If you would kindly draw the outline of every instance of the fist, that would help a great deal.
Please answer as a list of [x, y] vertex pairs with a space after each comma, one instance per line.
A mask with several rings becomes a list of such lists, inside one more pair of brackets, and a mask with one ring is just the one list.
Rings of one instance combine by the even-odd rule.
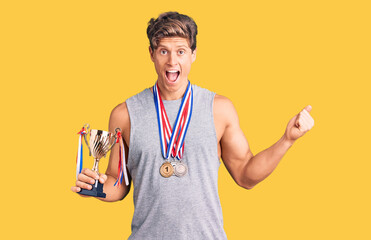
[[286, 129], [285, 135], [286, 139], [291, 140], [289, 141], [294, 141], [301, 137], [307, 132], [314, 126], [314, 121], [310, 114], [310, 112], [312, 108], [309, 104], [298, 114], [293, 117], [289, 122]]
[[[106, 180], [107, 180], [107, 176], [104, 174], [100, 174], [100, 176], [96, 175], [98, 174], [96, 173], [90, 169], [84, 168], [78, 176], [76, 181], [76, 185], [72, 187], [71, 188], [72, 191], [77, 193], [80, 192], [82, 188], [85, 189], [89, 190], [92, 189], [92, 185], [96, 182], [94, 181], [99, 179], [100, 184], [101, 182], [103, 185]], [[82, 196], [85, 196], [83, 195], [79, 194]]]

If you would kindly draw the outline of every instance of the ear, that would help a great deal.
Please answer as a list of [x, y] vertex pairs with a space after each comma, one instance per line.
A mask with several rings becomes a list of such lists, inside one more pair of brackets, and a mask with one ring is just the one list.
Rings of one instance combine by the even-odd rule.
[[196, 59], [196, 55], [197, 47], [192, 53], [192, 64]]
[[150, 55], [152, 61], [154, 62], [154, 55], [153, 57], [154, 53], [150, 45], [149, 47], [149, 51]]

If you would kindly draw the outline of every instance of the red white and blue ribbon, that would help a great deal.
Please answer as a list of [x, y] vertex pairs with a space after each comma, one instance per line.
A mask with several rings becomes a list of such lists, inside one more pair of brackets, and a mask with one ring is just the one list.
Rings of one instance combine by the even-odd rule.
[[125, 151], [125, 150], [121, 134], [121, 132], [118, 132], [117, 135], [116, 143], [119, 143], [119, 155], [118, 172], [118, 176], [117, 180], [114, 185], [114, 186], [118, 185], [119, 187], [122, 182], [123, 178], [125, 178], [125, 182], [127, 187], [129, 184], [128, 178], [126, 170]]
[[77, 179], [79, 174], [81, 173], [83, 164], [83, 152], [82, 139], [85, 134], [87, 134], [85, 127], [83, 127], [80, 132], [77, 133], [81, 136], [79, 136], [78, 150], [76, 162], [76, 179]]
[[156, 108], [159, 130], [160, 139], [162, 154], [165, 159], [169, 159], [170, 155], [174, 158], [176, 157], [179, 161], [183, 157], [184, 149], [184, 141], [188, 128], [191, 119], [193, 107], [193, 88], [190, 82], [189, 82], [181, 103], [176, 120], [174, 126], [173, 130], [171, 126], [164, 106], [162, 100], [158, 85], [157, 83], [153, 86], [154, 100]]

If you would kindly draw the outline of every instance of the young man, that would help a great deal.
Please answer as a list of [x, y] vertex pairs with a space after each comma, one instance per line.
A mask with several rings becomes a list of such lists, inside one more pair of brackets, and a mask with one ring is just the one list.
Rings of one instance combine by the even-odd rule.
[[[296, 140], [312, 128], [314, 123], [310, 114], [311, 106], [307, 107], [289, 121], [284, 135], [274, 145], [254, 156], [244, 135], [240, 128], [237, 114], [231, 100], [189, 83], [188, 76], [192, 64], [196, 58], [196, 45], [197, 25], [190, 17], [174, 12], [167, 12], [149, 22], [147, 33], [150, 43], [149, 51], [158, 76], [157, 81], [152, 88], [146, 89], [114, 108], [110, 116], [109, 131], [114, 132], [117, 127], [121, 127], [127, 155], [127, 166], [130, 182], [133, 181], [135, 210], [132, 222], [132, 233], [129, 239], [227, 239], [223, 226], [223, 218], [218, 193], [217, 177], [221, 158], [232, 177], [239, 186], [250, 189], [269, 175], [275, 168], [283, 156]], [[103, 201], [121, 201], [128, 193], [131, 187], [124, 184], [117, 188], [113, 186], [117, 178], [118, 146], [114, 146], [111, 152], [109, 164], [106, 173], [98, 176], [89, 169], [83, 169], [71, 191], [78, 192], [82, 189], [91, 189], [91, 184], [97, 179], [104, 184], [104, 191], [108, 196]]]

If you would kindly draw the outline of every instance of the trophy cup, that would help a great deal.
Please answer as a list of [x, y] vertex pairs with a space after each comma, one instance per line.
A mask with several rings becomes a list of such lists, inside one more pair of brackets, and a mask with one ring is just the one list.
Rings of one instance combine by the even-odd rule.
[[[85, 142], [89, 150], [89, 155], [94, 157], [94, 165], [92, 169], [95, 172], [99, 175], [99, 171], [98, 168], [99, 162], [102, 157], [106, 157], [106, 154], [109, 152], [116, 142], [118, 134], [121, 130], [120, 128], [116, 128], [114, 134], [110, 132], [99, 130], [93, 129], [88, 132], [89, 124], [85, 124], [87, 125], [87, 133], [83, 135]], [[103, 184], [98, 181], [100, 180], [95, 180], [95, 184], [93, 184], [91, 190], [83, 189], [79, 192], [79, 194], [97, 197], [105, 198], [106, 194], [103, 191]], [[86, 134], [90, 134], [89, 144], [86, 138]]]

